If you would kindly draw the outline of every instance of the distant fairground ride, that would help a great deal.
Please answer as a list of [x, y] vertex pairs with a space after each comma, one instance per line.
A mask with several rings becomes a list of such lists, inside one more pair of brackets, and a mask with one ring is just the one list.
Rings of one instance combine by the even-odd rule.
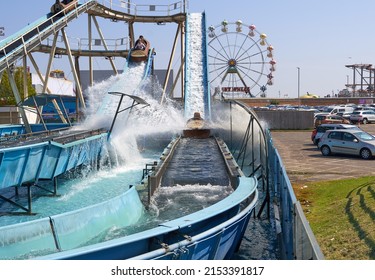
[[208, 60], [211, 86], [215, 88], [215, 95], [219, 95], [223, 98], [254, 97], [258, 96], [262, 97], [266, 97], [267, 87], [273, 84], [273, 74], [276, 62], [273, 57], [273, 47], [266, 41], [267, 35], [258, 32], [255, 25], [244, 25], [240, 19], [235, 22], [229, 22], [225, 20], [219, 25], [215, 26], [211, 25], [208, 29]]

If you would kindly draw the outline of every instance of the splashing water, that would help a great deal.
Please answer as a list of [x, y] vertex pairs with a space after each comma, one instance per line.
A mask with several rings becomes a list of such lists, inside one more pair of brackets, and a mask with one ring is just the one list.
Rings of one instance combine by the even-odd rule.
[[198, 211], [216, 203], [229, 195], [233, 190], [231, 186], [223, 186], [207, 184], [208, 185], [193, 184], [195, 185], [177, 185], [170, 187], [162, 187], [157, 189], [152, 199], [152, 209], [157, 217], [155, 221], [163, 222], [170, 220], [170, 216], [176, 218], [176, 212], [180, 217]]
[[[158, 103], [162, 94], [162, 88], [151, 78], [147, 78], [143, 80], [144, 64], [143, 62], [132, 67], [124, 73], [111, 77], [105, 81], [96, 84], [87, 90], [88, 106], [84, 112], [86, 117], [82, 124], [75, 129], [89, 129], [104, 128], [108, 129], [112, 123], [120, 98], [118, 95], [108, 94], [108, 92], [119, 92], [140, 97], [150, 105], [142, 108], [142, 105], [136, 106], [131, 110], [126, 110], [118, 115], [111, 134], [110, 143], [112, 148], [108, 148], [115, 158], [116, 162], [121, 164], [132, 163], [142, 160], [139, 150], [137, 140], [138, 137], [146, 138], [149, 141], [154, 141], [153, 135], [163, 133], [169, 133], [180, 132], [186, 123], [182, 113], [177, 104], [170, 100], [161, 105]], [[132, 104], [133, 100], [125, 96], [120, 109], [128, 108]]]

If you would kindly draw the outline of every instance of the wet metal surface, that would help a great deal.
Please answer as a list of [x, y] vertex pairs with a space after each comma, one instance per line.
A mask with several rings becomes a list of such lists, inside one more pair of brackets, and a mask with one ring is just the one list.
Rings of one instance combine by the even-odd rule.
[[229, 186], [229, 179], [223, 157], [214, 138], [207, 138], [203, 139], [193, 138], [182, 138], [168, 166], [168, 168], [162, 179], [161, 186], [187, 185], [194, 184], [198, 184], [205, 185], [209, 184], [214, 185]]

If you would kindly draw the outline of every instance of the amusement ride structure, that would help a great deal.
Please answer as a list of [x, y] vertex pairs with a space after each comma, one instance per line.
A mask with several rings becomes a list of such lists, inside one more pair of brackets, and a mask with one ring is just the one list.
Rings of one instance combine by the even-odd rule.
[[372, 64], [353, 64], [349, 65], [346, 65], [346, 67], [352, 70], [352, 83], [349, 83], [349, 75], [348, 77], [346, 86], [348, 90], [347, 95], [355, 97], [355, 96], [368, 97], [374, 96], [375, 92], [375, 69]]
[[[243, 104], [229, 97], [265, 95], [268, 86], [272, 84], [275, 65], [272, 46], [267, 43], [266, 35], [258, 32], [254, 25], [243, 25], [240, 20], [232, 24], [225, 21], [218, 27], [207, 27], [205, 13], [188, 13], [185, 1], [166, 5], [142, 5], [124, 1], [56, 1], [48, 14], [11, 36], [0, 42], [0, 74], [6, 72], [22, 119], [22, 124], [0, 126], [0, 259], [230, 259], [238, 250], [249, 223], [262, 222], [262, 216], [271, 228], [281, 228], [283, 232], [281, 248], [282, 258], [292, 259], [323, 258], [309, 227], [290, 187], [278, 177], [271, 178], [270, 166], [278, 162], [269, 159], [271, 142], [255, 114]], [[148, 41], [143, 49], [136, 49], [135, 23], [177, 24], [165, 77], [159, 91], [153, 92], [153, 77], [156, 42]], [[72, 122], [61, 101], [47, 86], [55, 57], [67, 57], [76, 87], [78, 121]], [[28, 96], [26, 87], [22, 98], [13, 75], [15, 65], [21, 61], [25, 82], [29, 60], [43, 83], [42, 93], [35, 96]], [[99, 23], [99, 17], [114, 22], [125, 22], [128, 27], [128, 37], [119, 39], [115, 48], [111, 48]], [[73, 40], [67, 36], [68, 23], [80, 19], [83, 14], [88, 14], [88, 40], [72, 49]], [[95, 84], [93, 61], [94, 57], [105, 57], [114, 72], [104, 87]], [[97, 88], [97, 96], [92, 96], [82, 90], [79, 68], [82, 56], [88, 59], [90, 91]], [[45, 122], [42, 107], [51, 102], [60, 118], [60, 124]], [[89, 183], [87, 177], [79, 178], [86, 169], [90, 172], [107, 172], [97, 184]], [[36, 59], [36, 53], [48, 54], [48, 60], [44, 76]], [[38, 115], [38, 123], [30, 123], [26, 113], [31, 106]], [[119, 186], [108, 178], [121, 172], [126, 173]], [[176, 60], [178, 69], [171, 88], [166, 89]], [[268, 242], [275, 245], [278, 233], [269, 230]], [[115, 63], [117, 56], [125, 60], [121, 75]], [[272, 212], [273, 207], [283, 209], [281, 219]], [[68, 185], [58, 188], [57, 181], [60, 177]], [[274, 195], [284, 196], [276, 206]], [[93, 24], [100, 39], [93, 39]], [[168, 208], [174, 199], [179, 208]], [[126, 145], [133, 154], [121, 152]], [[174, 91], [181, 91], [181, 97], [176, 100]], [[179, 46], [180, 58], [174, 58]], [[62, 46], [57, 44], [61, 35]], [[279, 155], [272, 153], [274, 160]], [[76, 185], [82, 186], [78, 192]]]
[[245, 24], [240, 20], [233, 22], [229, 22], [225, 19], [220, 25], [214, 26], [211, 25], [208, 29], [208, 36], [210, 39], [208, 44], [209, 50], [210, 82], [224, 98], [266, 96], [267, 87], [273, 84], [273, 81], [276, 62], [273, 57], [273, 46], [267, 42], [267, 35], [259, 32], [254, 24], [251, 25]]

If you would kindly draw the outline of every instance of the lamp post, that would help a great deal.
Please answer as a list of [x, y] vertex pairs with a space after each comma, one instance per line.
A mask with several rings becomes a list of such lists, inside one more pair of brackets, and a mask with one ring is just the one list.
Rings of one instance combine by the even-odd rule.
[[298, 73], [298, 100], [300, 97], [300, 67], [297, 67]]

